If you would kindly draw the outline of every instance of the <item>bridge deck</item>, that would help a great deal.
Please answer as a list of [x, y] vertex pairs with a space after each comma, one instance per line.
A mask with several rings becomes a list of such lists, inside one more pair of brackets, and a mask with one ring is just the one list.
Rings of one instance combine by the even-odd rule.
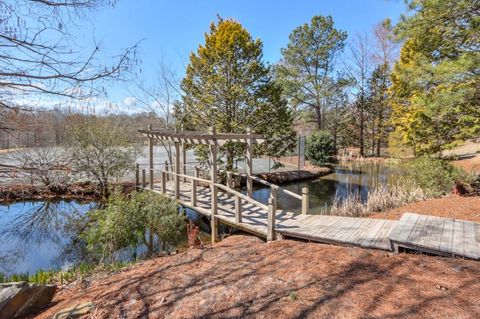
[[434, 254], [449, 256], [460, 256], [475, 259], [480, 259], [480, 223], [476, 223], [468, 221], [409, 213], [405, 213], [401, 218], [395, 228], [390, 235], [390, 239], [393, 245], [396, 250], [401, 247]]
[[[398, 221], [376, 219], [317, 215], [299, 215], [277, 209], [276, 216], [275, 232], [285, 237], [298, 238], [318, 242], [378, 249], [385, 250], [391, 250], [403, 247], [434, 254], [465, 257], [480, 260], [480, 224], [466, 221], [407, 213]], [[218, 212], [217, 217], [221, 222], [266, 238], [267, 230], [267, 211], [242, 200], [242, 223], [235, 223], [235, 208], [234, 199], [219, 191], [218, 198]], [[211, 193], [209, 188], [197, 187], [197, 205], [193, 208], [190, 202], [190, 183], [180, 183], [180, 202], [185, 206], [210, 217], [210, 208]], [[167, 185], [166, 194], [174, 198], [173, 186], [170, 181]], [[159, 192], [159, 188], [155, 187], [154, 191]]]

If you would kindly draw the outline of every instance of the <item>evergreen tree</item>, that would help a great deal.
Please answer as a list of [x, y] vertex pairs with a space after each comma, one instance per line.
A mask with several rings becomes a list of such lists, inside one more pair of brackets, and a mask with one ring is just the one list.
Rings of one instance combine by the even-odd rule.
[[400, 130], [405, 141], [414, 147], [417, 154], [437, 152], [453, 145], [456, 141], [478, 137], [480, 133], [480, 79], [480, 53], [478, 48], [480, 29], [479, 17], [480, 11], [480, 4], [478, 0], [441, 1], [437, 0], [411, 0], [408, 4], [416, 13], [403, 19], [396, 28], [399, 38], [405, 41], [401, 51], [401, 55], [393, 70], [391, 92], [394, 99], [393, 110], [394, 122]]
[[[294, 146], [293, 120], [285, 100], [283, 100], [281, 87], [272, 79], [271, 69], [262, 62], [262, 42], [258, 39], [254, 40], [247, 30], [239, 23], [233, 20], [224, 20], [219, 18], [218, 24], [212, 23], [210, 27], [210, 32], [205, 35], [205, 43], [199, 46], [197, 52], [191, 54], [185, 77], [180, 85], [183, 91], [182, 101], [177, 105], [176, 114], [186, 129], [205, 131], [209, 126], [214, 126], [218, 132], [227, 133], [245, 133], [249, 126], [254, 133], [262, 134], [268, 139], [264, 146], [256, 149], [257, 153], [267, 153], [271, 155], [280, 156]], [[227, 161], [226, 166], [230, 171], [233, 167], [234, 161], [243, 158], [245, 151], [245, 146], [237, 143], [228, 143], [220, 153], [220, 157], [226, 154]]]
[[334, 22], [331, 16], [315, 16], [311, 19], [311, 23], [300, 26], [293, 30], [289, 37], [289, 43], [286, 48], [282, 49], [283, 60], [277, 67], [278, 78], [284, 87], [284, 91], [293, 109], [300, 108], [308, 108], [314, 110], [316, 122], [319, 129], [323, 129], [324, 121], [323, 117], [328, 97], [331, 95], [332, 72], [334, 71], [336, 57], [342, 52], [345, 45], [345, 41], [347, 37], [347, 33], [341, 30], [334, 28]]
[[372, 138], [371, 143], [372, 155], [381, 156], [380, 148], [386, 143], [388, 126], [385, 124], [388, 122], [390, 115], [390, 108], [388, 96], [388, 88], [390, 84], [390, 80], [388, 70], [388, 65], [382, 64], [376, 67], [369, 80], [369, 108]]

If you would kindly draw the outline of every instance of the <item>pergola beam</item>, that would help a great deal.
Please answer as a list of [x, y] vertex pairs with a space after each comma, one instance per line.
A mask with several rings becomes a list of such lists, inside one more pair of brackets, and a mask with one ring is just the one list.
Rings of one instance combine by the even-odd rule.
[[222, 146], [228, 142], [246, 143], [250, 140], [252, 144], [263, 144], [265, 140], [262, 135], [256, 134], [213, 134], [215, 135], [203, 132], [192, 132], [186, 131], [182, 132], [168, 131], [140, 130], [139, 132], [149, 138], [153, 138], [165, 141], [198, 145], [213, 145]]

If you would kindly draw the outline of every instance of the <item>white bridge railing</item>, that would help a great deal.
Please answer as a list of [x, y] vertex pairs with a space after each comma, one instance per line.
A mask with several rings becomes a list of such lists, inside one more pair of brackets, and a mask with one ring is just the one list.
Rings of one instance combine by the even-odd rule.
[[[280, 193], [301, 201], [301, 210], [302, 214], [307, 214], [309, 209], [309, 191], [307, 187], [302, 188], [302, 195], [293, 192], [255, 176], [250, 176], [250, 180], [263, 185], [269, 188], [270, 192], [268, 200], [268, 204], [261, 203], [250, 196], [240, 192], [233, 187], [233, 175], [249, 177], [244, 174], [226, 171], [226, 185], [219, 183], [212, 183], [212, 181], [199, 177], [200, 170], [197, 166], [193, 166], [194, 175], [188, 175], [185, 168], [188, 164], [184, 165], [180, 165], [183, 172], [183, 174], [175, 171], [175, 166], [165, 161], [163, 169], [158, 171], [160, 179], [160, 190], [163, 194], [167, 192], [167, 182], [170, 180], [174, 181], [174, 187], [173, 191], [175, 199], [180, 200], [180, 181], [191, 183], [190, 192], [190, 206], [197, 209], [197, 190], [200, 183], [204, 186], [210, 187], [212, 195], [211, 201], [216, 201], [218, 197], [217, 191], [220, 189], [229, 197], [234, 197], [234, 208], [235, 224], [242, 224], [242, 201], [246, 202], [267, 212], [267, 241], [275, 240], [275, 230], [278, 195]], [[149, 169], [149, 180], [147, 184], [146, 176], [146, 169], [141, 169], [139, 164], [136, 165], [136, 185], [137, 187], [154, 189], [155, 180], [154, 179], [155, 173], [154, 169]], [[217, 205], [211, 203], [211, 218], [217, 218]]]

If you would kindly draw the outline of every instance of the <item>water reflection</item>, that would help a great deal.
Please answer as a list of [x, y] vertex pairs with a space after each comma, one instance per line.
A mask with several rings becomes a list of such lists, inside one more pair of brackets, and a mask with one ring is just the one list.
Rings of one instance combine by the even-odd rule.
[[[14, 203], [10, 205], [0, 205], [0, 272], [9, 275], [16, 273], [34, 273], [37, 269], [67, 268], [85, 261], [90, 263], [96, 257], [87, 253], [85, 240], [79, 235], [85, 229], [87, 218], [86, 213], [98, 205], [94, 203], [84, 203], [73, 201], [30, 201]], [[126, 248], [117, 252], [119, 260], [130, 260], [134, 258], [143, 256], [146, 252], [144, 244], [134, 248]], [[201, 229], [209, 232], [209, 222], [192, 210], [186, 209], [186, 216], [198, 225]], [[181, 236], [179, 243], [176, 247], [169, 247], [170, 250], [181, 249], [188, 246], [186, 230]], [[202, 242], [209, 243], [209, 237], [204, 233], [199, 233]]]
[[[317, 214], [329, 209], [335, 198], [341, 200], [354, 193], [358, 193], [363, 202], [367, 200], [369, 190], [381, 184], [389, 184], [394, 183], [398, 175], [398, 169], [386, 165], [375, 163], [350, 163], [348, 164], [340, 164], [335, 167], [335, 173], [316, 179], [310, 180], [284, 185], [283, 187], [300, 195], [303, 187], [308, 187], [310, 191], [310, 213]], [[299, 213], [301, 208], [300, 201], [289, 196], [279, 193], [278, 198], [278, 208]], [[259, 188], [254, 191], [254, 197], [260, 201], [266, 203], [269, 195], [269, 190], [265, 188]]]
[[10, 205], [0, 205], [0, 272], [8, 274], [22, 272], [27, 272], [31, 273], [40, 268], [60, 267], [69, 260], [59, 260], [58, 257], [62, 251], [72, 240], [79, 231], [72, 225], [80, 225], [85, 213], [93, 207], [93, 203], [82, 203], [74, 201], [59, 201], [55, 202], [45, 201], [15, 202]]

